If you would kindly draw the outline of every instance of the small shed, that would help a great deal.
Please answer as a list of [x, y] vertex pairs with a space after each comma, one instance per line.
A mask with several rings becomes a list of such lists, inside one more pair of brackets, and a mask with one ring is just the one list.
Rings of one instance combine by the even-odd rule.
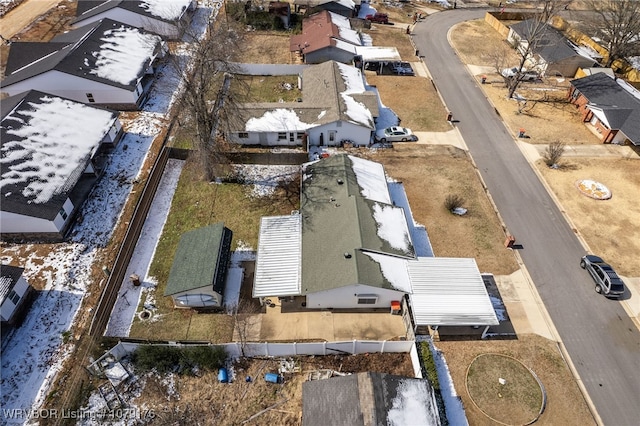
[[174, 259], [164, 294], [166, 296], [171, 296], [176, 308], [221, 308], [229, 259], [232, 236], [232, 231], [225, 227], [223, 221], [219, 223], [187, 232], [182, 235]]

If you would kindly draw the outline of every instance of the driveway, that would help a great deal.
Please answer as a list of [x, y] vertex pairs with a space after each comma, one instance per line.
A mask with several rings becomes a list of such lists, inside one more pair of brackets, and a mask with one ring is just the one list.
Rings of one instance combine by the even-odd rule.
[[508, 229], [521, 247], [520, 255], [540, 295], [583, 386], [595, 407], [600, 422], [607, 425], [635, 425], [640, 417], [640, 406], [637, 402], [640, 388], [640, 333], [619, 302], [608, 300], [593, 292], [591, 280], [578, 265], [580, 256], [584, 254], [585, 250], [494, 110], [488, 102], [476, 82], [458, 59], [447, 39], [448, 30], [458, 22], [484, 17], [485, 10], [464, 10], [458, 9], [435, 14], [416, 25], [413, 32], [415, 45], [424, 55], [424, 60], [435, 83], [448, 108], [452, 111], [457, 126]]

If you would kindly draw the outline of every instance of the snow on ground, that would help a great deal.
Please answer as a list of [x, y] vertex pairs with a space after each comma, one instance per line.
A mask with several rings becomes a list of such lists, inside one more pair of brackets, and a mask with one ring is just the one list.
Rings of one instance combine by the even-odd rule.
[[[155, 282], [148, 274], [149, 268], [165, 223], [184, 162], [180, 160], [171, 159], [168, 163], [149, 211], [154, 213], [149, 214], [144, 224], [126, 273], [110, 318], [105, 335], [110, 336], [128, 336], [132, 321], [136, 312], [143, 288], [155, 287]], [[141, 286], [133, 286], [129, 277], [134, 274], [140, 275]]]
[[237, 174], [242, 177], [245, 184], [252, 186], [252, 195], [258, 197], [263, 197], [271, 195], [282, 182], [288, 182], [292, 180], [300, 169], [300, 166], [290, 165], [234, 165], [234, 169]]
[[[3, 248], [1, 262], [16, 264], [19, 260], [25, 269], [24, 276], [27, 281], [32, 277], [39, 276], [44, 277], [46, 282], [33, 304], [22, 326], [3, 338], [0, 389], [0, 406], [6, 410], [30, 410], [42, 404], [57, 374], [73, 348], [73, 337], [67, 334], [75, 319], [91, 279], [89, 273], [95, 260], [98, 249], [106, 245], [117, 222], [125, 202], [132, 188], [132, 182], [138, 177], [152, 141], [160, 132], [161, 126], [166, 125], [165, 118], [168, 109], [177, 93], [176, 78], [161, 78], [155, 83], [145, 108], [150, 105], [153, 110], [140, 112], [132, 123], [123, 119], [123, 127], [127, 132], [111, 155], [104, 174], [83, 206], [71, 236], [71, 242], [58, 244], [55, 251], [39, 258], [34, 252], [25, 260], [17, 259], [15, 251], [10, 248]], [[205, 24], [212, 9], [199, 8], [193, 21], [195, 26]], [[22, 411], [21, 418], [2, 420], [8, 424], [23, 424], [28, 420]]]
[[460, 398], [457, 394], [450, 373], [448, 366], [441, 351], [437, 349], [431, 340], [429, 340], [430, 347], [433, 355], [433, 359], [437, 370], [438, 379], [445, 406], [446, 415], [449, 425], [454, 426], [468, 426], [468, 422], [466, 416], [465, 411]]

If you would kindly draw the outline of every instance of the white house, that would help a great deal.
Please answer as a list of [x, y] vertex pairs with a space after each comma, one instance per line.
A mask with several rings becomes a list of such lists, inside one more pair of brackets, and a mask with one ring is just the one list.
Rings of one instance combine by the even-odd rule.
[[366, 90], [362, 73], [356, 67], [332, 61], [305, 68], [299, 81], [303, 94], [302, 102], [243, 104], [236, 115], [230, 119], [230, 130], [226, 136], [230, 142], [245, 145], [281, 146], [338, 146], [347, 141], [363, 147], [371, 142], [378, 113], [378, 98], [375, 92]]
[[190, 20], [191, 13], [195, 10], [197, 4], [196, 0], [77, 0], [76, 19], [72, 22], [76, 26], [84, 26], [106, 18], [151, 32], [172, 40], [180, 38]]
[[209, 309], [222, 307], [225, 282], [230, 254], [232, 232], [220, 221], [219, 223], [187, 232], [182, 235], [173, 262], [165, 290], [164, 295], [171, 296], [175, 308], [194, 308]]
[[166, 53], [166, 46], [159, 36], [147, 33], [137, 28], [108, 19], [103, 20], [58, 36], [48, 42], [15, 42], [11, 44], [6, 67], [6, 78], [0, 82], [1, 91], [12, 96], [30, 90], [37, 90], [80, 102], [106, 105], [119, 109], [137, 109], [146, 99], [147, 92], [153, 79], [157, 60]]
[[75, 212], [86, 198], [92, 187], [104, 170], [107, 151], [115, 145], [123, 134], [117, 112], [95, 107], [36, 91], [30, 91], [3, 100], [1, 106], [2, 111], [0, 157], [2, 168], [0, 175], [1, 202], [0, 231], [4, 238], [37, 238], [58, 240], [62, 238], [72, 222]]
[[33, 289], [22, 275], [24, 270], [23, 268], [2, 264], [0, 267], [0, 317], [2, 325], [12, 325], [17, 322], [27, 305]]
[[389, 188], [398, 183], [388, 183], [382, 164], [348, 155], [339, 154], [303, 165], [300, 211], [289, 216], [264, 217], [261, 222], [254, 279], [253, 297], [262, 299], [282, 298], [283, 313], [286, 306], [305, 307], [309, 309], [384, 309], [387, 313], [389, 308], [407, 299], [411, 309], [414, 331], [420, 331], [431, 326], [484, 326], [484, 332], [498, 321], [483, 281], [474, 259], [453, 259], [417, 256], [424, 249], [417, 250], [412, 236], [411, 216], [398, 194], [393, 195]]

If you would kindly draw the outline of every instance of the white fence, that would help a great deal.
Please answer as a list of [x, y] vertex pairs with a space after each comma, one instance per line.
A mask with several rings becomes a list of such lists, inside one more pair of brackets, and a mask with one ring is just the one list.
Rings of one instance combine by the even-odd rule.
[[[331, 342], [279, 343], [270, 343], [266, 342], [256, 343], [245, 343], [244, 348], [244, 357], [278, 357], [312, 355], [360, 354], [365, 353], [410, 353], [416, 377], [421, 377], [420, 369], [415, 342], [411, 341], [370, 341], [355, 340], [351, 341]], [[183, 343], [177, 342], [155, 343], [142, 343], [121, 341], [88, 368], [97, 367], [104, 358], [111, 358], [118, 360], [135, 351], [140, 345], [158, 345], [180, 347], [205, 346], [222, 346], [230, 357], [234, 358], [243, 356], [242, 345], [238, 342], [216, 345], [204, 343]]]

